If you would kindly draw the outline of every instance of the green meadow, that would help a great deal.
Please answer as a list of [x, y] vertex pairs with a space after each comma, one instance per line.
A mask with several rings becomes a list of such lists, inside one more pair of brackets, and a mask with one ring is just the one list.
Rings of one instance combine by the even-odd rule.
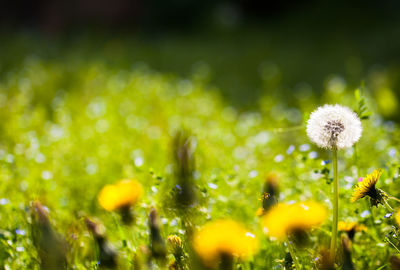
[[[2, 269], [212, 269], [295, 269], [293, 259], [294, 255], [302, 269], [400, 269], [395, 257], [400, 256], [399, 225], [396, 221], [397, 210], [400, 206], [400, 156], [399, 99], [393, 87], [396, 83], [396, 68], [366, 65], [361, 73], [359, 58], [350, 57], [344, 73], [325, 73], [317, 71], [312, 77], [303, 79], [297, 70], [319, 70], [299, 57], [292, 68], [286, 54], [275, 55], [281, 44], [245, 48], [244, 60], [233, 60], [241, 43], [219, 40], [216, 46], [209, 41], [169, 39], [154, 42], [117, 39], [109, 41], [82, 38], [67, 42], [46, 40], [23, 35], [15, 35], [1, 45], [0, 90], [0, 264]], [[338, 230], [338, 249], [334, 264], [325, 263], [332, 230], [332, 193], [333, 181], [332, 152], [318, 147], [308, 138], [306, 131], [307, 121], [313, 111], [324, 104], [338, 104], [349, 107], [360, 116], [363, 131], [360, 139], [351, 147], [338, 150], [339, 221], [354, 222], [365, 227], [349, 239], [346, 232]], [[327, 216], [322, 223], [303, 232], [301, 246], [271, 237], [263, 230], [262, 216], [258, 213], [266, 201], [264, 184], [272, 175], [276, 178], [277, 191], [274, 195], [274, 203], [292, 203], [313, 200], [327, 208]], [[254, 235], [259, 247], [249, 256], [240, 259], [233, 253], [231, 264], [204, 265], [193, 244], [193, 237], [205, 224], [222, 219], [234, 220]], [[122, 179], [135, 179], [144, 187], [141, 198], [128, 209], [133, 222], [125, 223], [120, 211], [107, 211], [99, 204], [98, 195], [105, 185], [116, 183]], [[375, 188], [385, 191], [391, 210], [382, 203], [372, 206], [368, 197], [352, 202], [352, 193], [359, 179], [379, 168], [383, 170]], [[181, 261], [175, 256], [173, 246], [167, 239], [171, 234], [181, 238]], [[246, 38], [259, 45], [258, 34]], [[107, 244], [109, 255], [99, 241], [100, 236]], [[60, 265], [51, 260], [56, 256], [62, 257]], [[107, 266], [105, 255], [113, 257]], [[186, 190], [191, 191], [185, 196], [179, 196]], [[178, 154], [181, 148], [188, 156]]]

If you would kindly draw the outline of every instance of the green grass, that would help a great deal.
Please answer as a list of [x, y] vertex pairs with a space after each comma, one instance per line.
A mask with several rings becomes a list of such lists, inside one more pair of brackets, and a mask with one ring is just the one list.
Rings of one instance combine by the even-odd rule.
[[[97, 259], [93, 241], [84, 224], [84, 217], [94, 218], [105, 226], [107, 236], [117, 250], [123, 269], [131, 264], [135, 253], [148, 244], [147, 216], [152, 206], [158, 208], [162, 221], [162, 237], [174, 234], [184, 237], [179, 215], [167, 209], [174, 183], [172, 148], [172, 138], [176, 132], [183, 129], [190, 131], [195, 141], [195, 182], [200, 200], [196, 210], [195, 226], [199, 227], [208, 220], [231, 218], [237, 220], [256, 233], [260, 243], [260, 250], [251, 261], [243, 264], [244, 269], [280, 269], [287, 250], [282, 243], [268, 239], [262, 232], [259, 218], [255, 214], [261, 203], [260, 199], [265, 176], [270, 172], [279, 172], [280, 201], [287, 202], [314, 199], [330, 207], [332, 171], [329, 153], [311, 144], [305, 133], [305, 122], [310, 112], [323, 103], [339, 103], [357, 110], [359, 105], [352, 88], [345, 86], [343, 91], [334, 91], [328, 87], [318, 94], [304, 90], [308, 98], [302, 98], [302, 91], [296, 93], [296, 107], [292, 107], [293, 99], [284, 96], [263, 94], [254, 102], [251, 110], [238, 109], [224, 99], [218, 90], [205, 79], [202, 68], [185, 77], [155, 71], [142, 64], [119, 68], [109, 63], [100, 55], [90, 59], [79, 59], [80, 53], [71, 48], [64, 51], [65, 55], [51, 59], [33, 55], [26, 57], [13, 68], [3, 68], [0, 84], [0, 247], [0, 265], [6, 269], [39, 269], [38, 254], [31, 238], [33, 222], [30, 202], [38, 200], [48, 208], [52, 227], [66, 239], [69, 245], [67, 258], [71, 269], [95, 269]], [[339, 151], [339, 174], [340, 196], [339, 220], [351, 220], [367, 225], [368, 231], [355, 234], [352, 256], [357, 269], [389, 269], [389, 257], [399, 252], [385, 240], [387, 236], [396, 247], [400, 246], [397, 236], [398, 227], [392, 217], [385, 218], [386, 211], [383, 207], [373, 208], [371, 213], [366, 200], [350, 203], [351, 192], [358, 179], [376, 168], [384, 168], [384, 173], [377, 186], [394, 196], [400, 196], [399, 180], [400, 168], [399, 142], [400, 130], [396, 123], [385, 120], [379, 113], [379, 108], [368, 87], [375, 87], [373, 78], [364, 92], [368, 109], [372, 112], [371, 118], [363, 121], [364, 132], [357, 148]], [[113, 183], [123, 178], [135, 178], [143, 184], [145, 192], [142, 200], [135, 208], [136, 223], [130, 227], [122, 226], [120, 231], [115, 221], [119, 217], [100, 208], [96, 195], [105, 184]], [[322, 227], [311, 232], [310, 245], [297, 251], [304, 269], [313, 268], [320, 249], [329, 245], [331, 220], [327, 220]], [[399, 203], [391, 202], [396, 209]], [[122, 239], [128, 243], [124, 248]]]

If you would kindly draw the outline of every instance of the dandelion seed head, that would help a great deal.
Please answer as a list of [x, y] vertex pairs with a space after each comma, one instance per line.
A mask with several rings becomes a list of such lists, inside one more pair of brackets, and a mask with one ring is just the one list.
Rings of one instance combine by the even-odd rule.
[[319, 147], [331, 149], [336, 146], [339, 149], [351, 147], [354, 143], [358, 141], [361, 136], [362, 130], [361, 122], [356, 113], [346, 107], [337, 104], [335, 105], [325, 105], [319, 108], [312, 113], [311, 112], [310, 118], [307, 123], [307, 134], [311, 141], [318, 145]]
[[327, 121], [324, 127], [324, 130], [329, 133], [330, 133], [332, 138], [335, 139], [344, 131], [344, 127], [343, 123], [339, 120], [335, 120], [331, 121]]

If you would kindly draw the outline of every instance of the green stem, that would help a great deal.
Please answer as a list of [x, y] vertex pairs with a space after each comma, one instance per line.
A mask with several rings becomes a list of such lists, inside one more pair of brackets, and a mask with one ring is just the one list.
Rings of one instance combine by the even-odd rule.
[[393, 213], [394, 211], [392, 207], [391, 207], [387, 201], [387, 199], [383, 199], [384, 205], [389, 212]]
[[122, 248], [126, 248], [127, 246], [127, 241], [126, 236], [117, 217], [114, 212], [113, 214], [112, 212], [112, 216], [117, 227], [117, 229], [119, 233], [122, 243]]
[[360, 177], [360, 166], [358, 166], [358, 159], [357, 148], [357, 144], [354, 144], [354, 149], [355, 163], [357, 170], [357, 177]]
[[333, 168], [334, 172], [333, 191], [333, 218], [332, 231], [331, 238], [330, 253], [330, 257], [333, 263], [335, 261], [336, 255], [337, 242], [338, 220], [338, 202], [339, 198], [338, 189], [339, 191], [338, 176], [337, 155], [337, 149], [335, 146], [332, 151], [333, 151]]
[[394, 243], [392, 243], [388, 237], [386, 237], [386, 241], [392, 245], [396, 250], [396, 251], [400, 253], [400, 251], [396, 246]]
[[221, 257], [221, 261], [219, 267], [220, 270], [233, 270], [234, 264], [233, 257], [230, 255], [226, 254], [222, 254]]
[[363, 201], [367, 204], [367, 206], [370, 212], [370, 222], [371, 222], [370, 226], [373, 230], [375, 232], [370, 234], [370, 235], [374, 241], [378, 242], [380, 241], [377, 236], [378, 234], [379, 236], [379, 232], [375, 223], [375, 219], [374, 210], [371, 204], [366, 200]]
[[295, 269], [298, 270], [302, 269], [300, 268], [300, 264], [297, 257], [295, 253], [292, 245], [290, 241], [286, 241], [286, 243], [287, 245], [292, 258], [295, 265]]
[[389, 196], [388, 199], [389, 199], [396, 200], [394, 201], [400, 202], [400, 199], [397, 198], [392, 196]]

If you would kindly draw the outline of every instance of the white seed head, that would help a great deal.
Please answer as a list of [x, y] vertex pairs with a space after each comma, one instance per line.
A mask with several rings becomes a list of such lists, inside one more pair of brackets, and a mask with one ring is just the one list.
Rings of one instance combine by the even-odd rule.
[[357, 114], [350, 109], [346, 107], [338, 105], [324, 105], [311, 113], [310, 118], [307, 123], [307, 134], [311, 141], [318, 145], [319, 147], [332, 149], [333, 147], [337, 147], [339, 149], [351, 147], [354, 143], [358, 141], [361, 136], [362, 130], [361, 122]]

